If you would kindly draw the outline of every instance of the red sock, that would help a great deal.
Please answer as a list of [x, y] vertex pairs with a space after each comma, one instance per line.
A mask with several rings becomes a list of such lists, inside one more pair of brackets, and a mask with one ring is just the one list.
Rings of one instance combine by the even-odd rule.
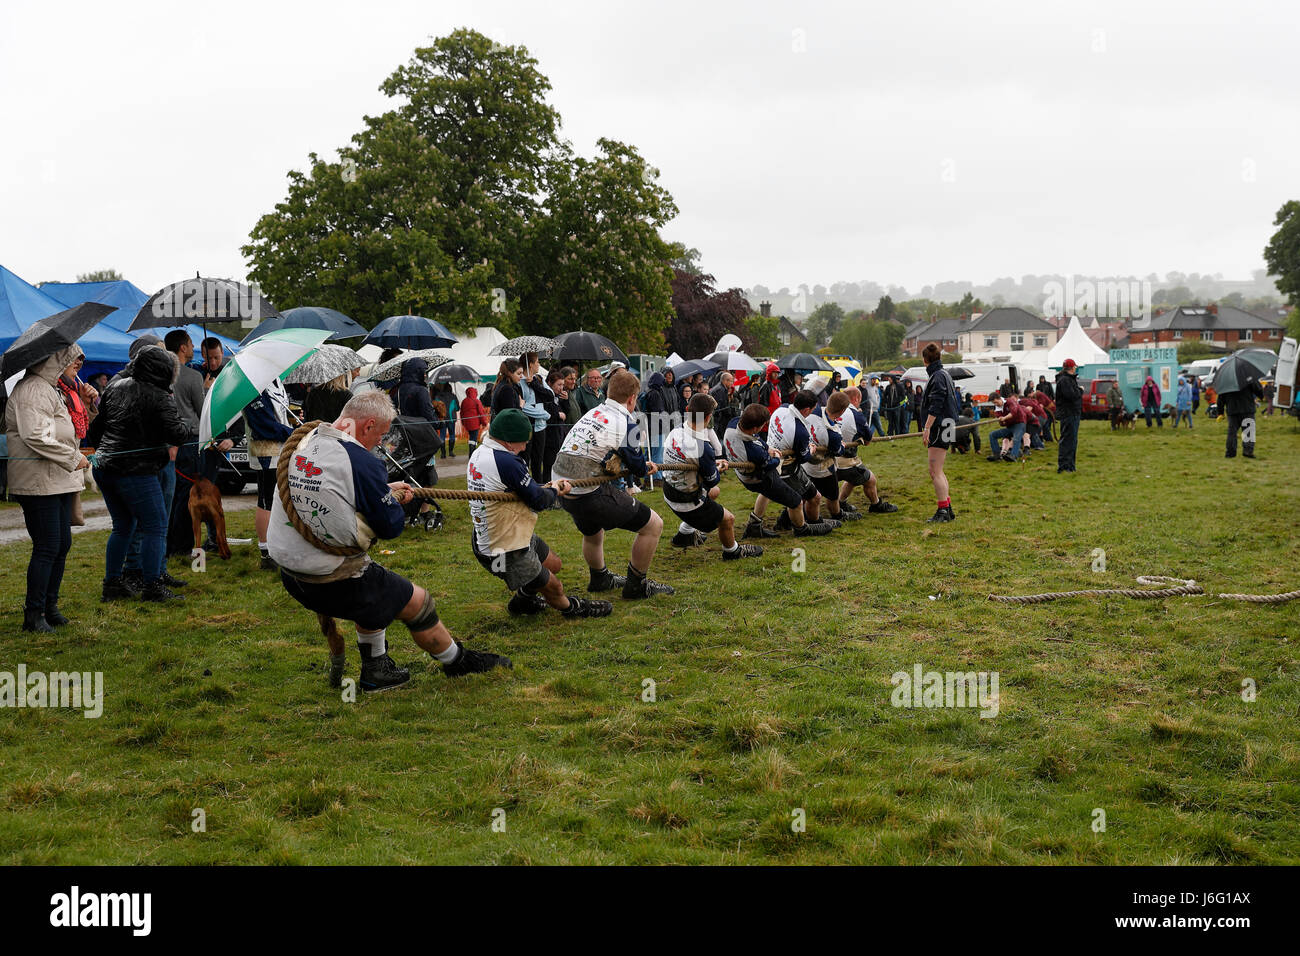
[[947, 508], [951, 505], [950, 498], [937, 502], [937, 506], [940, 508]]

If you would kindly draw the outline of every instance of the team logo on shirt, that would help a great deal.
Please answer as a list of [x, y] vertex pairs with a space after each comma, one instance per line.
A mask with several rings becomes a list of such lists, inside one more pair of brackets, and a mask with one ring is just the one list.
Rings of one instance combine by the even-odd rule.
[[481, 473], [472, 462], [468, 466], [468, 472], [471, 478], [476, 480], [480, 480], [484, 477]]
[[308, 477], [317, 477], [323, 473], [323, 469], [317, 466], [303, 455], [297, 455], [295, 458], [295, 467], [301, 472]]

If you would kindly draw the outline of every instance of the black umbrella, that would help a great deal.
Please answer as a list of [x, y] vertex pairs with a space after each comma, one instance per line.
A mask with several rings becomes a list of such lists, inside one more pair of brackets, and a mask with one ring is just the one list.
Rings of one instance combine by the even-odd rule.
[[598, 362], [606, 364], [616, 361], [620, 362], [626, 367], [629, 363], [627, 357], [619, 347], [603, 335], [582, 331], [563, 333], [555, 339], [556, 345], [552, 357], [555, 362]]
[[784, 370], [811, 371], [828, 371], [833, 372], [837, 370], [822, 357], [808, 353], [793, 353], [780, 357], [776, 362], [777, 367]]
[[196, 274], [195, 278], [171, 284], [154, 293], [140, 309], [127, 331], [165, 327], [178, 327], [194, 323], [202, 324], [206, 335], [208, 322], [246, 321], [258, 323], [281, 315], [256, 288], [230, 279], [206, 278]]
[[689, 360], [666, 368], [665, 371], [672, 371], [676, 379], [680, 380], [691, 377], [697, 373], [703, 373], [706, 377], [723, 368], [719, 363], [706, 360]]
[[0, 381], [6, 380], [17, 373], [40, 363], [60, 350], [73, 344], [106, 316], [116, 311], [115, 307], [94, 302], [87, 302], [36, 321], [19, 335], [4, 353], [0, 366]]
[[1212, 386], [1220, 395], [1245, 390], [1268, 375], [1276, 362], [1277, 356], [1266, 350], [1252, 349], [1233, 353], [1220, 364], [1214, 375]]
[[269, 332], [283, 328], [305, 328], [327, 330], [332, 333], [326, 341], [332, 342], [337, 340], [365, 336], [368, 331], [357, 322], [340, 312], [325, 307], [307, 306], [287, 310], [278, 317], [271, 318], [261, 323], [242, 340], [239, 345], [243, 346]]
[[470, 381], [478, 381], [483, 377], [477, 370], [463, 363], [449, 363], [438, 367], [430, 374], [428, 380], [430, 384], [446, 384]]

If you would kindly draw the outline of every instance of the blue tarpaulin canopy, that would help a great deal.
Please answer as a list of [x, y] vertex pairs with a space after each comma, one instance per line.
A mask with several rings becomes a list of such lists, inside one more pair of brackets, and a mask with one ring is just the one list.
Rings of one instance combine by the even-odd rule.
[[[101, 324], [128, 335], [131, 339], [150, 332], [162, 338], [174, 327], [167, 326], [137, 330], [127, 333], [127, 329], [150, 296], [127, 280], [116, 281], [76, 283], [46, 283], [40, 290], [61, 303], [67, 308], [89, 301], [116, 306], [117, 310], [105, 318]], [[176, 327], [186, 329], [197, 349], [205, 335], [204, 328], [196, 323]], [[238, 342], [225, 336], [209, 332], [205, 334], [221, 340], [225, 353], [234, 354], [239, 350]]]
[[[80, 302], [67, 304], [28, 283], [0, 265], [0, 351], [7, 348], [25, 330], [38, 320], [60, 312]], [[90, 375], [102, 371], [114, 371], [127, 363], [129, 345], [135, 337], [102, 324], [94, 327], [77, 341], [85, 354], [85, 374]]]

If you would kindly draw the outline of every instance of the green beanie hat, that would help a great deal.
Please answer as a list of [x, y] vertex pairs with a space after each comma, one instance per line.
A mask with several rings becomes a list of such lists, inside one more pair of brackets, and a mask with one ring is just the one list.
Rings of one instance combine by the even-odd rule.
[[507, 442], [526, 442], [531, 438], [533, 431], [531, 423], [527, 416], [518, 408], [508, 408], [500, 411], [492, 416], [489, 428], [489, 435], [493, 438]]

